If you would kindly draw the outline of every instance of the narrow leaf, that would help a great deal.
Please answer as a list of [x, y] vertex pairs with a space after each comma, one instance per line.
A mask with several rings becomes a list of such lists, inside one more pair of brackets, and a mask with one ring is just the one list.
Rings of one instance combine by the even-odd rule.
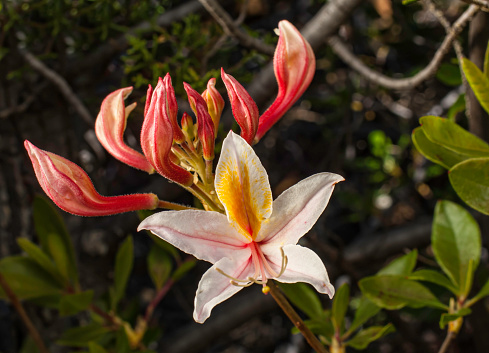
[[486, 49], [484, 62], [483, 71], [487, 78], [489, 78], [489, 41]]
[[447, 324], [451, 321], [453, 321], [459, 318], [470, 314], [471, 313], [471, 309], [467, 308], [463, 308], [458, 311], [459, 312], [453, 313], [443, 313], [441, 316], [439, 324], [441, 329], [444, 329]]
[[194, 267], [196, 263], [196, 259], [189, 259], [184, 262], [173, 272], [172, 277], [173, 280], [176, 281], [180, 280], [184, 275]]
[[376, 315], [381, 309], [381, 308], [366, 297], [362, 297], [360, 300], [360, 303], [355, 313], [353, 321], [350, 327], [347, 332], [349, 333], [353, 332], [366, 322], [372, 317]]
[[128, 236], [124, 242], [120, 246], [116, 255], [115, 265], [114, 272], [114, 287], [112, 307], [114, 309], [119, 301], [124, 297], [125, 292], [130, 273], [131, 273], [133, 265], [133, 241], [131, 236]]
[[471, 207], [484, 214], [489, 215], [489, 158], [473, 158], [460, 163], [454, 166], [449, 172], [449, 178], [452, 186], [461, 199]]
[[379, 306], [386, 309], [393, 310], [399, 309], [406, 306], [417, 307], [427, 306], [446, 310], [449, 308], [442, 303], [425, 287], [419, 283], [408, 279], [403, 276], [383, 275], [376, 275], [378, 276], [366, 277], [359, 281], [359, 286], [363, 294], [373, 302]]
[[407, 254], [400, 257], [392, 261], [387, 265], [380, 270], [377, 274], [380, 275], [410, 275], [414, 269], [417, 259], [417, 254], [418, 254], [417, 250], [413, 250]]
[[489, 296], [489, 278], [488, 280], [481, 289], [470, 301], [474, 303], [479, 300], [487, 296]]
[[107, 352], [103, 347], [98, 344], [94, 342], [89, 342], [88, 346], [89, 352], [90, 353], [107, 353]]
[[481, 240], [479, 227], [477, 223], [470, 214], [462, 207], [450, 201], [439, 201], [436, 206], [432, 229], [432, 247], [436, 260], [442, 269], [452, 281], [454, 285], [458, 288], [460, 293], [465, 290], [466, 282], [471, 280], [473, 273], [468, 274], [469, 261], [473, 261], [473, 268], [476, 268], [480, 258], [481, 250]]
[[168, 253], [163, 249], [155, 245], [153, 245], [148, 255], [147, 259], [148, 271], [151, 278], [157, 290], [161, 288], [167, 280], [172, 270], [172, 262], [170, 257]]
[[489, 77], [485, 74], [473, 63], [469, 60], [463, 57], [462, 62], [462, 67], [465, 74], [468, 82], [472, 89], [480, 104], [484, 109], [485, 111], [489, 113]]
[[88, 346], [90, 341], [95, 341], [99, 339], [106, 334], [110, 332], [110, 329], [98, 323], [93, 323], [88, 325], [69, 329], [64, 332], [63, 333], [57, 343], [61, 345], [70, 346], [83, 347]]
[[[331, 339], [334, 335], [334, 328], [332, 324], [331, 320], [305, 320], [304, 323], [313, 333], [317, 335], [321, 335], [327, 342], [331, 342]], [[296, 327], [292, 327], [292, 334], [299, 334], [300, 332]]]
[[396, 330], [392, 324], [389, 324], [383, 327], [381, 326], [373, 326], [361, 331], [355, 336], [350, 340], [345, 343], [345, 345], [350, 346], [358, 350], [363, 350], [372, 342]]
[[79, 312], [85, 310], [89, 307], [92, 302], [93, 298], [93, 290], [88, 290], [83, 292], [72, 294], [65, 295], [61, 298], [59, 306], [60, 315], [65, 316], [77, 314]]
[[449, 290], [454, 294], [458, 294], [458, 290], [449, 279], [443, 274], [439, 272], [433, 270], [427, 269], [423, 269], [414, 272], [407, 278], [414, 280], [427, 282], [436, 284], [441, 286]]
[[350, 298], [350, 290], [349, 286], [345, 282], [337, 291], [333, 299], [332, 310], [332, 315], [333, 323], [335, 328], [337, 332], [342, 332], [343, 328], [344, 319], [347, 311]]
[[[309, 318], [314, 319], [322, 319], [324, 316], [324, 311], [322, 307], [321, 303], [315, 291], [308, 285], [304, 283], [279, 283], [278, 284], [280, 288], [285, 294], [290, 301], [298, 308], [306, 314]], [[336, 299], [337, 292], [335, 296]]]

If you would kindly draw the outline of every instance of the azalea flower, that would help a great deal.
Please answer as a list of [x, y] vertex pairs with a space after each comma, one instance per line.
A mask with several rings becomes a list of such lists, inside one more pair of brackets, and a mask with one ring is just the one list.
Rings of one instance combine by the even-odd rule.
[[325, 267], [319, 256], [310, 249], [297, 245], [300, 238], [311, 229], [327, 205], [336, 183], [344, 180], [340, 175], [329, 173], [319, 173], [301, 181], [284, 192], [273, 202], [272, 195], [266, 171], [251, 147], [242, 137], [230, 132], [223, 142], [221, 155], [216, 169], [215, 190], [227, 214], [212, 211], [190, 210], [161, 212], [148, 217], [139, 225], [138, 230], [146, 229], [185, 252], [214, 265], [203, 275], [196, 291], [194, 317], [195, 321], [202, 323], [209, 317], [214, 306], [224, 301], [245, 287], [257, 283], [266, 286], [267, 281], [272, 279], [287, 283], [303, 282], [311, 284], [318, 292], [328, 294], [331, 299], [334, 294], [334, 288], [331, 284]]

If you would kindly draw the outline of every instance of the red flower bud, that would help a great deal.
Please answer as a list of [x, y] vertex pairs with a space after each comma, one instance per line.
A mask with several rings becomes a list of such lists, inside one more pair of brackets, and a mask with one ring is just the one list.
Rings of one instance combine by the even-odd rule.
[[202, 94], [202, 96], [207, 103], [208, 111], [214, 123], [215, 133], [217, 133], [220, 119], [224, 106], [224, 100], [220, 94], [215, 87], [216, 79], [212, 77], [208, 82], [206, 90]]
[[141, 145], [145, 156], [158, 173], [165, 177], [182, 185], [189, 186], [193, 183], [193, 177], [191, 173], [173, 162], [171, 159], [171, 149], [174, 137], [173, 128], [168, 115], [168, 102], [167, 98], [168, 94], [163, 80], [160, 78], [158, 83], [151, 97], [149, 104], [147, 103], [146, 115], [144, 120], [141, 135]]
[[57, 205], [62, 209], [73, 214], [83, 216], [102, 216], [144, 209], [153, 209], [157, 208], [159, 200], [155, 194], [137, 194], [107, 197], [100, 195], [95, 189], [88, 175], [76, 164], [64, 158], [52, 153], [39, 149], [28, 141], [26, 140], [24, 144], [33, 165], [36, 176], [41, 186], [45, 192], [53, 201]]
[[185, 137], [178, 124], [177, 119], [178, 108], [174, 90], [169, 73], [167, 73], [163, 80], [165, 97], [166, 103], [165, 105], [166, 113], [171, 124], [173, 129], [173, 138], [176, 143], [181, 143], [185, 141]]
[[95, 131], [99, 141], [110, 154], [119, 160], [133, 167], [151, 173], [155, 172], [153, 168], [142, 154], [126, 145], [123, 139], [123, 135], [126, 127], [126, 123], [128, 115], [135, 107], [134, 103], [125, 108], [124, 100], [132, 91], [132, 87], [126, 87], [118, 90], [108, 95], [102, 103], [100, 112], [97, 117], [95, 124]]
[[190, 105], [197, 118], [197, 135], [202, 145], [204, 159], [209, 160], [213, 160], [214, 156], [215, 138], [214, 123], [208, 112], [207, 105], [205, 101], [200, 94], [196, 91], [188, 84], [184, 82], [184, 87], [187, 93]]
[[225, 73], [223, 69], [221, 69], [221, 76], [225, 84], [231, 103], [233, 114], [241, 129], [241, 137], [251, 144], [257, 131], [258, 125], [259, 112], [255, 102], [241, 84], [233, 77]]
[[279, 88], [277, 97], [270, 107], [260, 117], [258, 129], [255, 140], [260, 140], [263, 136], [285, 113], [298, 99], [304, 92], [311, 82], [315, 71], [315, 56], [308, 42], [304, 39], [300, 33], [290, 22], [284, 20], [279, 22], [279, 26], [280, 34], [274, 57], [274, 69]]

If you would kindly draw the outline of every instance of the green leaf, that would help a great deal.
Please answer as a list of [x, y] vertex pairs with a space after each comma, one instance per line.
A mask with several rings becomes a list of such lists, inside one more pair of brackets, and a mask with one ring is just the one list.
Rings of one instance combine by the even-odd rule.
[[[60, 215], [50, 201], [41, 196], [36, 196], [33, 203], [33, 214], [35, 230], [41, 244], [41, 248], [52, 257], [58, 268], [65, 276], [65, 278], [71, 280], [74, 284], [78, 283], [78, 274], [76, 264], [76, 258], [71, 238]], [[62, 251], [63, 255], [57, 254], [53, 254], [52, 251]], [[56, 261], [63, 261], [63, 263], [59, 263]]]
[[343, 328], [344, 319], [348, 308], [350, 297], [350, 290], [349, 286], [345, 282], [337, 291], [333, 299], [332, 308], [332, 316], [333, 324], [337, 332], [342, 332]]
[[486, 49], [484, 62], [483, 71], [483, 72], [487, 75], [485, 76], [489, 78], [489, 41]]
[[61, 298], [59, 306], [60, 315], [67, 316], [76, 314], [81, 311], [85, 310], [89, 307], [92, 302], [93, 298], [93, 290], [88, 290], [83, 292], [72, 294], [65, 295]]
[[93, 323], [88, 325], [69, 329], [64, 332], [61, 336], [61, 338], [56, 342], [60, 345], [80, 347], [84, 347], [88, 345], [90, 341], [95, 341], [99, 339], [103, 336], [111, 331], [110, 329], [98, 323]]
[[489, 113], [489, 77], [485, 74], [473, 63], [469, 60], [463, 57], [462, 62], [462, 67], [465, 74], [468, 82], [472, 89], [480, 104], [484, 109], [485, 111]]
[[157, 290], [161, 289], [161, 288], [167, 280], [172, 270], [172, 262], [167, 251], [155, 245], [153, 245], [151, 249], [147, 258], [148, 271], [151, 278]]
[[463, 93], [459, 95], [457, 99], [452, 105], [449, 109], [447, 113], [447, 117], [450, 121], [455, 122], [455, 118], [458, 113], [465, 111], [466, 106], [465, 97], [465, 93], [464, 95]]
[[449, 169], [453, 166], [463, 161], [473, 157], [466, 154], [463, 154], [448, 148], [440, 144], [431, 141], [426, 135], [422, 127], [417, 127], [419, 128], [414, 129], [412, 135], [412, 139], [415, 146], [418, 151], [423, 154], [424, 157], [433, 162], [438, 164], [447, 169]]
[[462, 154], [474, 157], [480, 157], [489, 156], [489, 145], [481, 139], [467, 131], [455, 123], [447, 119], [434, 116], [425, 116], [420, 119], [420, 123], [427, 138], [431, 141], [442, 145], [447, 148]]
[[427, 269], [424, 269], [413, 272], [408, 278], [414, 280], [427, 282], [436, 284], [441, 286], [451, 291], [452, 293], [457, 294], [458, 290], [449, 279], [443, 274], [434, 270]]
[[488, 280], [481, 289], [470, 301], [474, 303], [479, 300], [487, 296], [489, 296], [489, 278]]
[[108, 351], [103, 348], [103, 347], [96, 343], [92, 341], [93, 342], [89, 342], [88, 345], [89, 353], [108, 353]]
[[442, 63], [439, 68], [436, 74], [436, 78], [446, 85], [451, 86], [458, 86], [462, 84], [462, 79], [459, 66], [448, 63]]
[[195, 266], [196, 262], [196, 260], [192, 258], [192, 259], [187, 260], [180, 265], [173, 273], [171, 277], [175, 282], [179, 280], [189, 271]]
[[465, 290], [466, 282], [471, 280], [473, 273], [468, 274], [469, 261], [473, 261], [473, 268], [476, 268], [479, 262], [481, 251], [481, 240], [479, 227], [477, 223], [470, 214], [462, 207], [452, 202], [443, 200], [438, 202], [436, 206], [435, 211], [432, 229], [432, 247], [437, 262], [461, 293]]
[[129, 353], [130, 351], [130, 345], [128, 337], [124, 328], [122, 327], [117, 331], [116, 336], [116, 343], [115, 352], [120, 353]]
[[447, 324], [451, 321], [453, 321], [459, 318], [470, 314], [471, 313], [471, 309], [467, 308], [463, 308], [461, 309], [455, 313], [443, 313], [441, 316], [439, 324], [441, 329], [444, 329]]
[[65, 286], [68, 284], [63, 277], [54, 263], [44, 251], [39, 247], [35, 244], [29, 240], [25, 238], [17, 238], [17, 242], [21, 249], [25, 251], [29, 257], [42, 267], [45, 270], [52, 275], [52, 277], [58, 281], [61, 285]]
[[471, 207], [484, 214], [489, 215], [489, 158], [473, 158], [460, 163], [454, 166], [449, 172], [449, 178], [452, 186], [461, 199]]
[[413, 250], [407, 254], [400, 257], [392, 261], [387, 265], [380, 270], [377, 274], [380, 275], [410, 275], [414, 269], [417, 259], [418, 254], [417, 250]]
[[[12, 290], [17, 296], [21, 300], [29, 299], [51, 295], [61, 294], [62, 288], [56, 280], [37, 263], [28, 257], [22, 256], [13, 256], [9, 257], [6, 257], [0, 260], [0, 273], [2, 274]], [[6, 296], [0, 288], [0, 297], [6, 298]]]
[[314, 319], [320, 319], [324, 318], [324, 311], [321, 303], [318, 296], [314, 290], [308, 285], [304, 283], [283, 283], [277, 282], [280, 288], [291, 302], [298, 308], [306, 314], [309, 318]]
[[448, 307], [442, 303], [425, 287], [419, 283], [408, 279], [403, 276], [389, 275], [375, 275], [377, 276], [367, 277], [360, 280], [359, 285], [362, 292], [366, 297], [379, 306], [386, 309], [393, 310], [399, 309], [408, 306], [417, 308], [427, 306], [437, 308], [448, 311]]
[[389, 324], [385, 326], [373, 326], [361, 331], [350, 340], [345, 343], [346, 346], [350, 346], [358, 350], [363, 350], [372, 342], [396, 330], [392, 324]]
[[360, 303], [355, 313], [353, 321], [349, 328], [347, 332], [349, 333], [353, 332], [357, 329], [372, 317], [376, 315], [381, 309], [381, 308], [366, 297], [362, 297], [360, 300]]
[[402, 0], [402, 3], [403, 5], [407, 5], [415, 2], [419, 0]]
[[114, 289], [113, 294], [112, 309], [116, 308], [117, 304], [124, 296], [127, 284], [133, 265], [133, 241], [131, 236], [128, 236], [121, 244], [116, 255], [114, 271]]
[[[318, 320], [314, 319], [312, 320], [305, 320], [304, 323], [314, 334], [319, 335], [325, 338], [327, 342], [331, 342], [331, 339], [334, 335], [334, 328], [331, 320]], [[299, 334], [300, 332], [296, 327], [292, 327], [292, 334]]]

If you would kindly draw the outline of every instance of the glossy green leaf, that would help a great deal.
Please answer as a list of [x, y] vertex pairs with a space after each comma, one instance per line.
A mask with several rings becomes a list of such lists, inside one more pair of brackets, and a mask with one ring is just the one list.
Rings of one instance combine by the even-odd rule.
[[446, 310], [449, 308], [439, 301], [428, 289], [418, 282], [408, 279], [404, 276], [388, 275], [375, 275], [377, 276], [367, 277], [359, 281], [359, 286], [362, 292], [366, 297], [379, 306], [386, 309], [393, 310], [399, 309], [406, 306], [415, 307], [420, 307], [427, 306]]
[[108, 353], [108, 351], [103, 348], [103, 347], [96, 343], [92, 341], [91, 343], [90, 341], [88, 345], [89, 353]]
[[435, 211], [432, 229], [432, 247], [437, 262], [461, 293], [465, 290], [466, 282], [471, 281], [472, 273], [467, 275], [469, 262], [473, 261], [473, 268], [476, 268], [480, 258], [481, 250], [481, 240], [479, 227], [477, 223], [470, 214], [462, 207], [452, 202], [443, 200], [438, 202], [436, 206]]
[[306, 314], [309, 318], [314, 319], [320, 319], [324, 317], [324, 311], [322, 305], [316, 292], [308, 285], [304, 283], [277, 283], [280, 288], [291, 302], [298, 308]]
[[424, 131], [422, 127], [418, 127], [412, 131], [412, 139], [415, 146], [418, 151], [423, 154], [424, 157], [433, 162], [438, 164], [447, 169], [449, 169], [453, 166], [467, 159], [472, 158], [472, 156], [465, 154], [463, 154], [448, 148], [440, 144], [433, 142], [429, 140]]
[[[25, 256], [12, 256], [10, 257], [6, 257], [0, 260], [0, 271], [12, 290], [17, 296], [21, 300], [53, 295], [61, 294], [62, 286], [47, 272], [35, 261]], [[0, 295], [2, 298], [6, 298], [2, 290], [0, 288]]]
[[434, 270], [427, 269], [424, 269], [413, 272], [408, 278], [414, 280], [427, 282], [436, 284], [441, 286], [451, 291], [452, 293], [457, 294], [458, 290], [449, 279], [443, 274]]
[[370, 343], [396, 330], [392, 324], [389, 324], [385, 326], [373, 326], [363, 330], [359, 331], [357, 335], [356, 335], [350, 340], [345, 343], [346, 346], [350, 346], [358, 350], [362, 350], [366, 348]]
[[439, 68], [436, 74], [436, 78], [443, 83], [449, 86], [458, 86], [462, 84], [462, 79], [459, 66], [454, 64], [446, 63], [442, 63]]
[[45, 270], [52, 275], [53, 278], [57, 280], [60, 284], [64, 286], [68, 284], [65, 280], [53, 261], [42, 249], [28, 239], [24, 238], [17, 238], [17, 243], [26, 254], [33, 260], [37, 263]]
[[60, 345], [79, 347], [83, 347], [87, 346], [92, 341], [96, 341], [106, 334], [112, 331], [107, 327], [106, 327], [101, 324], [97, 323], [93, 323], [88, 325], [79, 327], [72, 328], [64, 331], [60, 338], [57, 342]]
[[89, 307], [92, 302], [93, 298], [93, 290], [88, 290], [83, 292], [65, 295], [61, 298], [59, 306], [60, 315], [64, 315], [65, 316], [77, 314], [79, 312], [85, 310]]
[[179, 280], [189, 271], [195, 266], [196, 262], [196, 260], [192, 258], [192, 259], [187, 260], [180, 265], [173, 273], [171, 277], [174, 281], [178, 281]]
[[417, 259], [418, 254], [417, 250], [413, 250], [407, 254], [400, 257], [392, 261], [387, 265], [380, 270], [377, 274], [380, 275], [410, 275], [414, 269]]
[[489, 113], [489, 77], [479, 69], [476, 65], [466, 58], [462, 58], [462, 67], [465, 74], [468, 82], [472, 89], [480, 104], [484, 109], [485, 111]]
[[477, 294], [470, 300], [474, 302], [474, 303], [479, 300], [487, 296], [489, 296], [489, 280], [488, 280]]
[[444, 329], [447, 324], [451, 321], [453, 321], [461, 317], [469, 315], [471, 313], [471, 309], [467, 308], [463, 308], [461, 309], [455, 313], [443, 313], [441, 316], [439, 324], [441, 329]]
[[461, 127], [457, 124], [447, 119], [434, 116], [425, 116], [420, 119], [420, 123], [427, 138], [431, 141], [442, 145], [447, 148], [462, 154], [474, 157], [480, 157], [489, 156], [489, 145], [481, 139]]
[[119, 248], [116, 257], [114, 271], [114, 286], [112, 306], [114, 310], [117, 304], [124, 296], [127, 284], [130, 274], [132, 270], [134, 257], [133, 250], [133, 241], [131, 236], [128, 236], [122, 243]]
[[343, 328], [344, 320], [348, 307], [350, 299], [350, 290], [349, 286], [345, 283], [337, 290], [333, 299], [332, 308], [332, 316], [333, 324], [337, 332], [342, 332]]
[[[59, 269], [68, 274], [65, 278], [70, 279], [74, 283], [78, 283], [78, 275], [75, 254], [71, 238], [60, 215], [57, 210], [45, 197], [38, 196], [34, 200], [33, 207], [34, 226], [42, 249], [52, 257]], [[62, 269], [60, 267], [61, 264], [57, 262], [62, 257], [66, 257], [66, 268]], [[63, 255], [55, 254], [51, 253], [51, 246], [57, 250], [62, 249]]]
[[353, 332], [375, 315], [382, 309], [366, 297], [362, 297], [360, 300], [360, 304], [355, 312], [354, 319], [347, 332]]
[[484, 214], [489, 215], [489, 158], [473, 158], [460, 163], [454, 166], [449, 172], [449, 178], [452, 186], [461, 199], [471, 207]]
[[153, 245], [148, 255], [147, 259], [148, 271], [151, 278], [156, 288], [156, 289], [160, 289], [168, 279], [172, 270], [172, 261], [169, 254], [163, 249], [155, 245]]

